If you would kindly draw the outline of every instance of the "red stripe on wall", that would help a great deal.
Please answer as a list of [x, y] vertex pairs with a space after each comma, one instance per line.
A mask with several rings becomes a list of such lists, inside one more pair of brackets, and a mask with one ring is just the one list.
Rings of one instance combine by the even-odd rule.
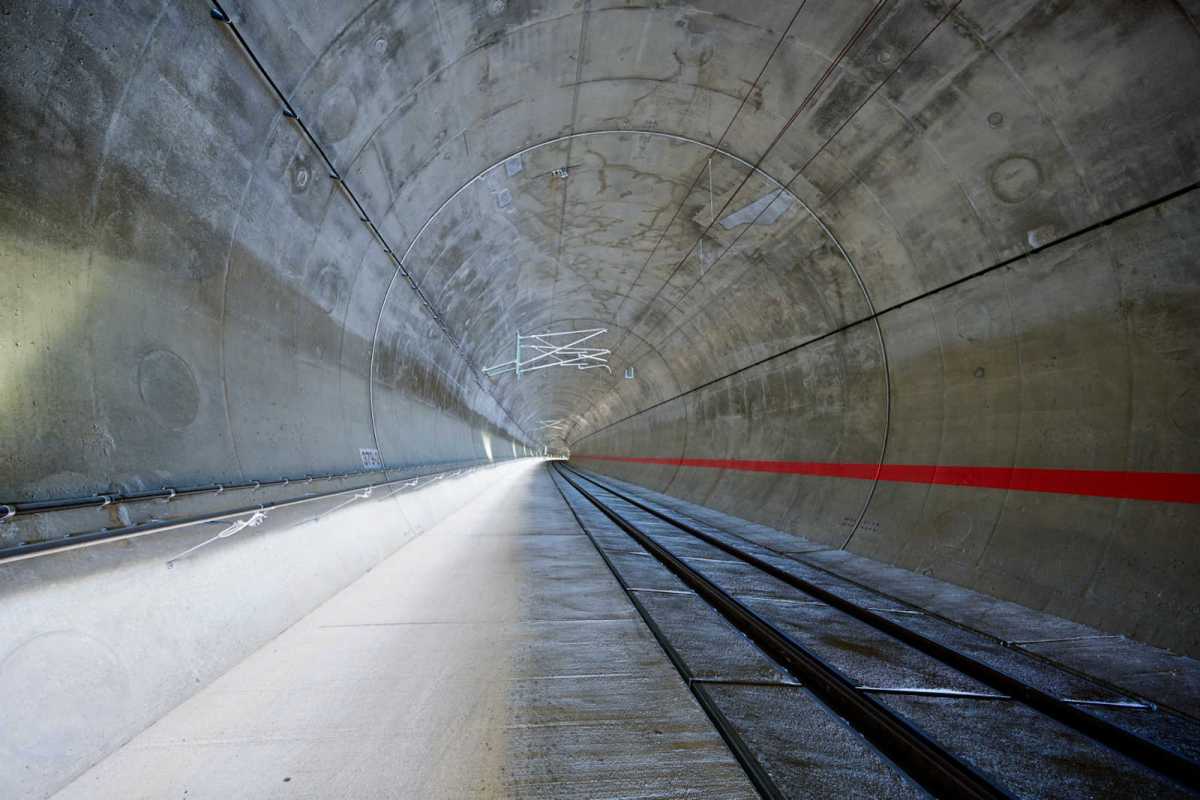
[[1127, 499], [1200, 504], [1200, 473], [1186, 473], [1033, 468], [1018, 468], [904, 464], [883, 464], [720, 459], [635, 457], [571, 454], [572, 459], [621, 462], [630, 463], [842, 478], [907, 483], [956, 486]]

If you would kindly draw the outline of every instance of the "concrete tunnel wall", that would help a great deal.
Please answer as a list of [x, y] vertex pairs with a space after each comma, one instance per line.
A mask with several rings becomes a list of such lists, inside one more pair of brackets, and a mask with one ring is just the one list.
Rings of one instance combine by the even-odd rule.
[[[1073, 243], [1065, 253], [1046, 252], [879, 316], [879, 329], [864, 323], [658, 405], [572, 443], [595, 458], [578, 459], [581, 465], [839, 547], [1112, 631], [1192, 653], [1197, 652], [1197, 517], [1194, 505], [942, 485], [923, 475], [907, 477], [913, 465], [969, 465], [1167, 471], [1196, 468], [1193, 391], [1180, 387], [1181, 338], [1172, 325], [1194, 314], [1168, 295], [1180, 290], [1194, 298], [1198, 205], [1191, 197], [1147, 211]], [[746, 461], [774, 459], [800, 474], [748, 472]], [[860, 467], [854, 479], [821, 475], [828, 465]], [[878, 463], [896, 466], [901, 478], [872, 479]], [[628, 454], [652, 454], [665, 464], [623, 463]]]
[[529, 439], [485, 391], [405, 283], [396, 287], [393, 264], [264, 84], [203, 3], [19, 3], [5, 12], [1, 46], [4, 54], [0, 256], [6, 276], [2, 406], [4, 460], [0, 464], [0, 493], [6, 501], [360, 471], [360, 448], [376, 449], [390, 467], [514, 457]]
[[[1194, 4], [1161, 0], [1092, 2], [681, 2], [373, 0], [238, 0], [223, 7], [447, 325], [445, 337], [232, 34], [203, 1], [17, 3], [4, 14], [0, 188], [0, 256], [6, 273], [1, 488], [9, 499], [341, 470], [358, 465], [359, 447], [377, 447], [391, 465], [501, 457], [541, 443], [540, 421], [561, 422], [548, 445], [611, 458], [774, 460], [860, 465], [937, 465], [1192, 473], [1200, 467], [1197, 227], [1200, 44]], [[1196, 654], [1200, 603], [1196, 503], [975, 488], [583, 459], [584, 465], [1107, 629]], [[514, 332], [604, 326], [614, 369], [477, 380], [479, 367], [511, 358]]]

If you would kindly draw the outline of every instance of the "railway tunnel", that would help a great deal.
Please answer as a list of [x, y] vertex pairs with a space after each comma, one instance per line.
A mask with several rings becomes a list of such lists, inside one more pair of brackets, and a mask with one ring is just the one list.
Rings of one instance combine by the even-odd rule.
[[803, 0], [635, 2], [628, 0], [10, 0], [0, 3], [0, 272], [0, 797], [1188, 797], [1200, 790], [1200, 193], [1200, 7], [1192, 0]]

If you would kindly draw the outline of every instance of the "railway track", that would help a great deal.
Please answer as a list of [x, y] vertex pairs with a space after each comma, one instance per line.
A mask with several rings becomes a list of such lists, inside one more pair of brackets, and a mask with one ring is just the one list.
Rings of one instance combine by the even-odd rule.
[[[765, 721], [735, 724], [739, 701], [712, 689], [723, 684], [748, 686], [746, 682], [698, 678], [696, 666], [680, 653], [670, 618], [654, 608], [647, 593], [693, 593], [791, 679], [788, 699], [802, 686], [824, 710], [845, 723], [903, 777], [885, 784], [889, 795], [959, 798], [1043, 797], [1200, 797], [1200, 766], [1188, 735], [1165, 742], [1144, 732], [1155, 709], [1134, 699], [1106, 696], [1102, 688], [1011, 651], [988, 648], [936, 620], [805, 568], [801, 563], [724, 530], [705, 524], [567, 467], [551, 466], [562, 495], [765, 798], [811, 796], [812, 786], [800, 786], [772, 754], [791, 745], [760, 735]], [[647, 575], [641, 555], [654, 559], [681, 587], [640, 588], [626, 564], [636, 564], [635, 573]], [[993, 737], [977, 717], [981, 710], [1002, 720]], [[864, 758], [851, 741], [843, 758]], [[771, 679], [771, 688], [789, 686], [783, 679]], [[731, 648], [744, 645], [727, 637]]]

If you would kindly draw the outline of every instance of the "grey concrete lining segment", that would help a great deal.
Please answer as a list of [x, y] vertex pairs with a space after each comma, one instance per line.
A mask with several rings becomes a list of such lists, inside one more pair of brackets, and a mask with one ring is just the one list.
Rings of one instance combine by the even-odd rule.
[[[283, 794], [307, 797], [629, 797], [755, 797], [743, 773], [581, 530], [545, 538], [524, 534], [540, 525], [565, 526], [571, 519], [551, 483], [541, 467], [527, 467], [374, 568], [67, 787], [55, 797], [129, 796], [262, 797]], [[576, 583], [586, 574], [599, 583], [595, 592], [579, 593], [571, 605], [542, 597], [553, 564], [577, 564]]]
[[[232, 19], [387, 238], [421, 280], [474, 364], [485, 362], [513, 330], [585, 320], [609, 326], [637, 380], [591, 373], [491, 385], [502, 406], [569, 420], [575, 447], [624, 454], [873, 459], [886, 433], [888, 460], [1188, 471], [1192, 468], [1190, 303], [1193, 200], [1181, 198], [1060, 247], [1055, 240], [1195, 183], [1197, 123], [1186, 80], [1200, 57], [1191, 20], [1166, 0], [1134, 12], [1118, 3], [1044, 13], [1036, 4], [960, 4], [948, 16], [921, 3], [893, 2], [841, 60], [837, 52], [869, 10], [865, 4], [805, 8], [787, 37], [793, 3], [627, 8], [612, 4], [419, 2], [304, 4], [263, 1], [230, 4]], [[521, 438], [403, 290], [384, 294], [396, 275], [228, 33], [198, 5], [149, 3], [114, 16], [71, 12], [68, 4], [19, 5], [6, 19], [6, 74], [28, 76], [6, 88], [11, 152], [5, 186], [6, 260], [20, 280], [7, 359], [26, 376], [7, 419], [21, 420], [8, 487], [18, 496], [107, 486], [347, 464], [360, 440], [374, 440], [389, 460], [481, 456]], [[640, 481], [837, 544], [852, 533], [860, 551], [1094, 624], [1185, 649], [1187, 635], [1167, 629], [1190, 601], [1165, 608], [1146, 575], [1185, 588], [1196, 567], [1187, 552], [1188, 508], [914, 487], [865, 487], [852, 482], [636, 467]], [[862, 317], [964, 279], [962, 284], [879, 320], [892, 364], [885, 377], [879, 337], [840, 334], [787, 358], [774, 356]], [[717, 208], [741, 208], [788, 181], [798, 200], [776, 221], [731, 229], [710, 225]], [[632, 414], [764, 359], [770, 360], [735, 388], [662, 409], [646, 429]], [[974, 279], [968, 276], [1049, 242], [1046, 252]], [[811, 105], [766, 149], [831, 63]], [[74, 380], [92, 388], [75, 400], [52, 387]], [[1122, 608], [1099, 599], [1129, 589], [1141, 599]], [[57, 372], [38, 373], [34, 353], [52, 353]], [[1020, 545], [1034, 528], [1042, 541], [1036, 558]], [[706, 261], [677, 261], [702, 243]]]

